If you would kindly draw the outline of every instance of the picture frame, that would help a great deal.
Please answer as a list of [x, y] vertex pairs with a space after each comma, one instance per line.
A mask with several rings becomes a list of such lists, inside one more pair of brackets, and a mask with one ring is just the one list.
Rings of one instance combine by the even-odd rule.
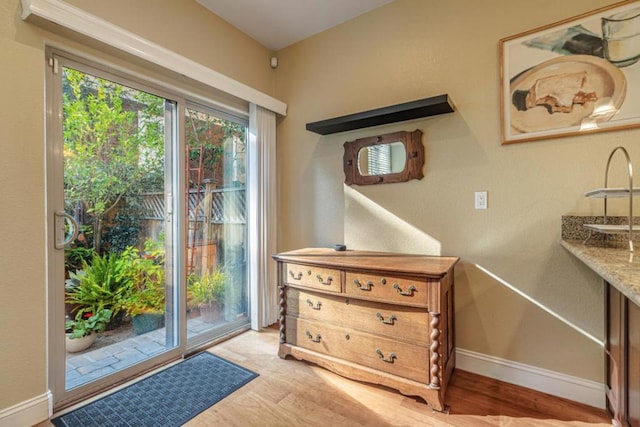
[[627, 0], [539, 28], [501, 39], [499, 43], [500, 71], [500, 96], [502, 144], [513, 143], [640, 127], [640, 0]]

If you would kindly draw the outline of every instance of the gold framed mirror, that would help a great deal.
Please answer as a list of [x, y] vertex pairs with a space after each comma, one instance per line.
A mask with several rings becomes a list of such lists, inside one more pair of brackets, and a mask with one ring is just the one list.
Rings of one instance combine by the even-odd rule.
[[376, 136], [368, 137], [345, 142], [343, 163], [345, 175], [345, 185], [365, 185], [404, 182], [414, 179], [420, 180], [424, 176], [422, 171], [425, 159], [422, 141], [422, 131], [418, 129], [412, 132], [402, 131]]

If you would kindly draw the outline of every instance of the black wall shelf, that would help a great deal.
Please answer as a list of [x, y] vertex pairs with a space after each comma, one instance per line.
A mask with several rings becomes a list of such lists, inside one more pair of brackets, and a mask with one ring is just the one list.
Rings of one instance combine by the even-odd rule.
[[409, 120], [453, 112], [454, 108], [447, 94], [437, 96], [376, 109], [306, 124], [306, 129], [321, 135], [325, 135], [352, 130], [370, 127]]

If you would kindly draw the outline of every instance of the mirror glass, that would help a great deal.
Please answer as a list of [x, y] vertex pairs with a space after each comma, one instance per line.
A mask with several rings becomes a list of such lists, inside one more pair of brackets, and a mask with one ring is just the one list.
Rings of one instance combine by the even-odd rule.
[[419, 180], [423, 178], [423, 169], [425, 161], [424, 147], [422, 143], [422, 132], [417, 128], [414, 132], [400, 131], [361, 138], [344, 142], [344, 150], [343, 165], [346, 185], [368, 185], [406, 182], [414, 179]]
[[407, 156], [404, 143], [399, 141], [390, 143], [365, 146], [358, 151], [358, 159], [357, 161], [359, 173], [363, 176], [384, 175], [399, 173], [405, 169]]

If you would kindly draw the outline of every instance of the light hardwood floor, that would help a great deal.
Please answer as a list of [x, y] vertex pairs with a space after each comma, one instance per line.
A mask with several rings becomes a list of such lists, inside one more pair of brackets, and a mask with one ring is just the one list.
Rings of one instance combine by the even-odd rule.
[[225, 426], [459, 426], [600, 426], [611, 425], [605, 411], [581, 405], [548, 395], [462, 371], [455, 371], [444, 402], [451, 407], [449, 415], [432, 411], [419, 399], [404, 396], [393, 390], [349, 380], [310, 364], [290, 359], [282, 360], [277, 357], [278, 335], [276, 330], [268, 329], [261, 332], [250, 331], [209, 349], [209, 351], [254, 371], [260, 376], [189, 422], [190, 427], [218, 425]]
[[[217, 345], [207, 350], [260, 374], [257, 378], [188, 422], [187, 427], [216, 426], [324, 426], [376, 426], [441, 426], [472, 427], [499, 426], [503, 427], [538, 426], [611, 426], [610, 420], [604, 411], [463, 371], [455, 371], [444, 402], [450, 407], [450, 415], [434, 412], [418, 398], [406, 397], [390, 389], [346, 379], [314, 365], [290, 359], [284, 360], [277, 357], [278, 331], [273, 328], [259, 332], [249, 331]], [[38, 426], [51, 426], [49, 422]]]

